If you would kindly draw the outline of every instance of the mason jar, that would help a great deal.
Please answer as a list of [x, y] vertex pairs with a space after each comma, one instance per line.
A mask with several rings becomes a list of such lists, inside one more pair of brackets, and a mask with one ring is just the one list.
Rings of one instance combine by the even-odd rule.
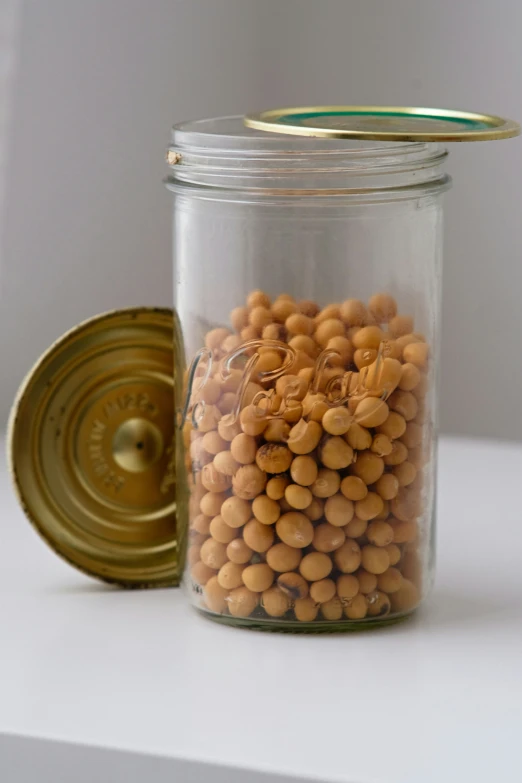
[[440, 333], [443, 197], [451, 182], [442, 167], [448, 153], [437, 139], [481, 131], [478, 120], [436, 116], [414, 117], [342, 108], [251, 118], [249, 129], [240, 116], [181, 123], [173, 128], [168, 186], [174, 195], [174, 297], [185, 351], [177, 351], [178, 486], [178, 526], [187, 587], [196, 610], [226, 624], [295, 631], [349, 630], [396, 621], [414, 611], [430, 591], [434, 573], [438, 361]]

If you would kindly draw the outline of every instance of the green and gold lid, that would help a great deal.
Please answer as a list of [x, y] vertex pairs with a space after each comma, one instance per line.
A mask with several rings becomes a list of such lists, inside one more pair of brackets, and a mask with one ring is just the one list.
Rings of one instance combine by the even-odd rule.
[[354, 106], [323, 106], [275, 109], [247, 115], [244, 120], [247, 127], [265, 131], [312, 137], [346, 139], [361, 139], [381, 141], [405, 141], [436, 142], [478, 141], [509, 138], [520, 134], [520, 125], [513, 121], [492, 115], [455, 110], [414, 107], [379, 106]]
[[64, 335], [44, 354], [22, 384], [11, 415], [9, 441], [10, 464], [17, 493], [28, 518], [54, 551], [77, 568], [95, 577], [129, 587], [163, 586], [178, 583], [174, 449], [173, 355], [174, 322], [172, 310], [135, 308], [103, 314], [83, 323]]

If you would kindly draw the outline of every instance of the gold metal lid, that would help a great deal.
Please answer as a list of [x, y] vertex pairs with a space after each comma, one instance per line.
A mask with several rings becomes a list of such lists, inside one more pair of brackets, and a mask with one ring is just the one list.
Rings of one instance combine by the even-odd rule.
[[309, 107], [276, 109], [248, 115], [244, 118], [245, 126], [259, 130], [303, 136], [331, 138], [344, 138], [389, 141], [452, 142], [461, 141], [477, 141], [510, 138], [520, 134], [520, 125], [516, 122], [491, 115], [453, 110], [414, 107], [366, 106], [319, 106]]
[[11, 469], [19, 499], [30, 521], [55, 552], [80, 570], [104, 580], [130, 587], [164, 586], [177, 583], [175, 476], [173, 444], [174, 431], [173, 310], [135, 308], [101, 315], [81, 324], [63, 336], [43, 355], [21, 386], [11, 415], [9, 441]]

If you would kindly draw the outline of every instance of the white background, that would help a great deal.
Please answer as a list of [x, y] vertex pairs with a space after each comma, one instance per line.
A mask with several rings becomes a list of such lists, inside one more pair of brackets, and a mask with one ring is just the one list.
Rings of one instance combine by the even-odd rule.
[[[24, 0], [22, 7], [3, 225], [0, 316], [1, 354], [0, 412], [3, 423], [17, 386], [38, 355], [61, 333], [84, 318], [108, 309], [133, 304], [171, 304], [170, 198], [162, 186], [163, 158], [171, 123], [191, 117], [236, 113], [274, 106], [325, 103], [386, 103], [447, 106], [503, 114], [521, 121], [522, 5], [516, 0], [388, 0], [90, 0]], [[522, 362], [520, 358], [522, 273], [521, 258], [522, 140], [453, 147], [449, 165], [455, 187], [446, 200], [447, 226], [443, 312], [442, 428], [450, 432], [522, 439]]]

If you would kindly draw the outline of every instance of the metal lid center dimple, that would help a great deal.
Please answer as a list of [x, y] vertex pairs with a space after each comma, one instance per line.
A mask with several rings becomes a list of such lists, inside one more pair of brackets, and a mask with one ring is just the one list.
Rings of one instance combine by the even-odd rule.
[[124, 470], [131, 473], [140, 473], [146, 471], [159, 460], [164, 450], [163, 436], [158, 427], [148, 420], [140, 418], [132, 418], [122, 423], [115, 433], [112, 442], [112, 450], [114, 461]]

